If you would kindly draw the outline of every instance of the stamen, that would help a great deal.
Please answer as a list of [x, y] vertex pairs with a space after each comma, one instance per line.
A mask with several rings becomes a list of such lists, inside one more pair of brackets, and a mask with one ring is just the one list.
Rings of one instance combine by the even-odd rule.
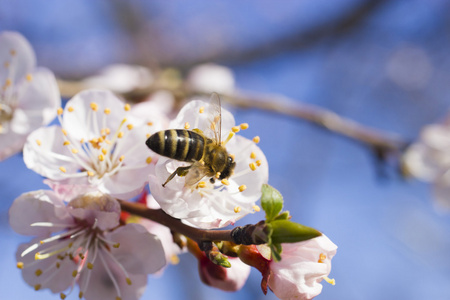
[[7, 78], [9, 79], [6, 79], [5, 83], [5, 87], [8, 87], [12, 85], [12, 83], [11, 79]]
[[125, 111], [129, 111], [131, 107], [130, 106], [128, 103], [126, 105], [125, 103], [124, 109]]
[[60, 293], [60, 298], [63, 300], [67, 297], [66, 296], [64, 293]]
[[228, 186], [230, 184], [228, 180], [226, 179], [222, 179], [221, 182], [223, 185], [227, 185]]
[[256, 153], [255, 152], [251, 152], [250, 157], [251, 159], [255, 159], [256, 157]]
[[115, 298], [117, 299], [121, 299], [121, 294], [119, 286], [117, 282], [108, 265], [103, 257], [103, 255], [99, 255], [101, 261], [104, 266], [106, 271], [112, 282], [115, 288], [118, 295], [119, 296]]
[[253, 162], [249, 164], [250, 169], [253, 171], [257, 170], [255, 169], [257, 168], [255, 163]]
[[109, 115], [111, 112], [112, 111], [108, 108], [105, 108], [104, 110], [104, 114]]
[[42, 272], [43, 273], [41, 269], [37, 269], [35, 272], [35, 274], [38, 278], [41, 274], [42, 276]]
[[153, 122], [147, 122], [148, 127], [149, 126], [152, 126], [153, 124]]
[[107, 150], [105, 148], [101, 148], [103, 149], [101, 150], [104, 155], [108, 154], [107, 153]]
[[335, 285], [336, 283], [334, 278], [332, 279], [328, 278], [330, 277], [324, 276], [323, 279], [328, 283], [332, 285]]
[[231, 157], [234, 162], [235, 159], [235, 155], [233, 154], [228, 155]]
[[190, 127], [190, 126], [189, 122], [185, 122], [184, 127], [184, 129], [189, 129]]
[[61, 130], [65, 137], [66, 135], [67, 137], [67, 131], [65, 129], [61, 129]]
[[73, 112], [74, 110], [75, 109], [71, 106], [69, 107], [68, 108], [68, 112]]
[[239, 191], [242, 192], [246, 190], [247, 189], [246, 185], [242, 185], [240, 186], [239, 187]]
[[40, 290], [41, 286], [41, 284], [36, 284], [34, 287], [35, 291], [36, 291]]
[[239, 213], [241, 211], [241, 207], [237, 206], [235, 208], [234, 206], [234, 211], [235, 213]]
[[15, 49], [11, 49], [10, 52], [11, 56], [15, 56], [17, 52], [16, 51]]
[[227, 139], [221, 143], [223, 144], [221, 145], [226, 145], [235, 134], [234, 132], [230, 132], [228, 135]]
[[205, 188], [206, 186], [206, 182], [202, 181], [200, 181], [197, 186], [199, 188]]
[[99, 156], [98, 154], [98, 160], [100, 161], [104, 161], [104, 157], [101, 153]]
[[240, 131], [240, 127], [238, 126], [234, 126], [233, 128], [232, 126], [232, 130], [235, 134], [236, 133]]
[[92, 102], [91, 101], [90, 106], [93, 111], [97, 111], [98, 109], [98, 104], [94, 102]]
[[322, 252], [319, 256], [319, 258], [318, 262], [320, 263], [324, 263], [325, 259], [326, 259], [326, 255], [323, 253]]
[[113, 248], [119, 248], [120, 247], [120, 243], [115, 243], [117, 244], [113, 244]]
[[256, 145], [257, 144], [260, 142], [260, 137], [259, 136], [255, 136], [253, 139], [253, 141]]
[[171, 264], [175, 265], [179, 263], [180, 261], [179, 257], [177, 255], [173, 254], [172, 256], [171, 254], [170, 260]]
[[242, 123], [241, 125], [240, 123], [240, 128], [243, 130], [245, 130], [249, 128], [249, 124], [247, 123]]
[[64, 173], [66, 173], [66, 171], [67, 171], [65, 167], [62, 166], [58, 168]]
[[83, 298], [83, 292], [80, 291], [78, 296], [80, 300], [81, 299]]
[[148, 164], [150, 164], [152, 161], [152, 157], [148, 156], [150, 157], [147, 157], [146, 162]]
[[36, 139], [36, 142], [38, 146], [41, 146], [42, 143], [41, 142], [39, 139]]
[[122, 162], [124, 160], [125, 156], [123, 155], [119, 157], [119, 161]]
[[122, 138], [124, 135], [125, 134], [121, 131], [120, 131], [117, 136], [118, 138]]
[[93, 264], [90, 262], [87, 263], [87, 268], [90, 270], [94, 269], [93, 268]]
[[217, 172], [215, 175], [216, 178], [218, 179], [220, 177], [221, 173], [222, 172]]
[[31, 82], [33, 78], [31, 74], [27, 74], [26, 76], [26, 80], [30, 82]]
[[60, 106], [57, 110], [57, 114], [60, 115], [64, 114], [63, 113], [63, 110]]
[[17, 262], [16, 266], [17, 266], [18, 269], [23, 269], [24, 265], [24, 263], [22, 262]]
[[78, 149], [74, 148], [70, 151], [74, 154], [76, 154], [80, 151]]
[[70, 144], [70, 142], [66, 140], [65, 142], [64, 140], [63, 146], [71, 145]]
[[256, 163], [256, 164], [258, 167], [261, 166], [262, 163], [261, 160], [257, 160]]
[[202, 106], [201, 108], [200, 106], [199, 112], [200, 114], [204, 112], [205, 108]]
[[128, 277], [127, 276], [126, 281], [128, 285], [132, 285], [132, 282], [130, 278]]
[[75, 270], [72, 272], [72, 277], [76, 278], [75, 277], [77, 276], [78, 272], [79, 271]]
[[256, 212], [259, 212], [260, 211], [260, 207], [258, 205], [254, 205], [253, 208]]
[[94, 176], [94, 172], [90, 171], [89, 172], [88, 170], [87, 175], [90, 177]]
[[131, 130], [133, 129], [133, 125], [132, 124], [128, 124], [127, 127], [130, 131]]

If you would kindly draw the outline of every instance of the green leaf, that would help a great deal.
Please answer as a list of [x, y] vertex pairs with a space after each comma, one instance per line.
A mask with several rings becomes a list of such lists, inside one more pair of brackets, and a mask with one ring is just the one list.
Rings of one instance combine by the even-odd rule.
[[317, 237], [321, 235], [321, 233], [315, 229], [310, 227], [286, 220], [277, 220], [270, 223], [272, 230], [271, 241], [273, 244], [290, 243], [294, 243], [311, 239]]
[[282, 248], [281, 244], [271, 244], [270, 247], [273, 260], [277, 262], [281, 260], [281, 256]]
[[279, 191], [267, 184], [264, 184], [262, 187], [261, 205], [266, 214], [266, 221], [269, 222], [273, 220], [281, 211], [283, 207], [283, 198]]
[[287, 220], [291, 217], [289, 211], [284, 211], [274, 218], [274, 222], [276, 220]]

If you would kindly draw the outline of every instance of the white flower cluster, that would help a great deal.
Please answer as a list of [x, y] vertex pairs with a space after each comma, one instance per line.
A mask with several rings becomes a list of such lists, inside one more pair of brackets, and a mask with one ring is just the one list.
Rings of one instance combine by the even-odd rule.
[[[64, 108], [60, 108], [60, 99], [55, 79], [49, 70], [35, 68], [34, 54], [28, 42], [19, 34], [8, 32], [0, 34], [0, 58], [5, 64], [0, 70], [1, 93], [0, 98], [0, 160], [23, 148], [25, 166], [44, 177], [52, 190], [26, 193], [17, 198], [10, 209], [10, 225], [16, 232], [34, 237], [30, 243], [21, 245], [17, 253], [17, 267], [22, 270], [25, 281], [37, 290], [47, 288], [64, 298], [78, 285], [80, 299], [139, 299], [147, 283], [147, 275], [159, 271], [169, 262], [176, 262], [178, 254], [184, 252], [173, 241], [170, 229], [152, 221], [142, 220], [134, 222], [121, 216], [120, 204], [116, 199], [126, 200], [139, 195], [151, 208], [160, 208], [167, 214], [191, 226], [203, 229], [221, 228], [234, 223], [248, 214], [260, 210], [256, 203], [261, 196], [261, 185], [268, 183], [268, 162], [258, 145], [259, 137], [248, 140], [237, 133], [248, 128], [246, 123], [236, 125], [233, 114], [222, 108], [220, 122], [206, 112], [214, 110], [211, 103], [198, 100], [187, 103], [171, 122], [167, 116], [174, 98], [165, 92], [156, 93], [151, 101], [133, 106], [126, 104], [109, 90], [91, 89], [80, 92], [67, 102]], [[285, 245], [281, 263], [270, 263], [271, 276], [268, 284], [277, 296], [287, 299], [296, 298], [309, 299], [320, 293], [321, 286], [319, 282], [329, 274], [336, 246], [324, 236], [307, 242]], [[152, 136], [166, 136], [174, 133], [176, 128], [186, 135], [196, 133], [202, 137], [202, 143], [214, 143], [227, 154], [225, 158], [229, 171], [211, 173], [213, 168], [202, 161], [179, 161], [174, 153], [178, 151], [207, 151], [208, 147], [180, 146], [187, 141], [177, 137], [174, 141], [166, 141], [170, 154], [160, 155], [148, 149], [144, 142]], [[201, 278], [205, 283], [224, 290], [236, 290], [242, 287], [250, 272], [250, 267], [236, 258], [229, 258], [233, 263], [230, 269], [211, 265], [203, 252], [199, 257]], [[229, 69], [212, 65], [206, 65], [190, 73], [188, 83], [195, 89], [205, 91], [212, 86], [218, 91], [229, 92], [233, 89], [234, 80]], [[89, 81], [93, 85], [99, 82], [104, 86], [109, 86], [104, 77]], [[41, 128], [57, 116], [60, 124]], [[193, 167], [208, 169], [204, 174]], [[147, 196], [145, 188], [148, 184], [151, 195]], [[218, 153], [210, 159], [222, 159]], [[205, 72], [215, 75], [213, 81]], [[117, 68], [113, 77], [117, 81]], [[154, 80], [147, 74], [146, 80]]]

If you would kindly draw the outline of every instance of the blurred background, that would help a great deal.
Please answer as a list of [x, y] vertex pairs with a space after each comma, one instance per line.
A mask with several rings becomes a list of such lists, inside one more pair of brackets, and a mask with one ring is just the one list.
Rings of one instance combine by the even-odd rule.
[[[13, 30], [22, 33], [34, 47], [39, 65], [49, 67], [60, 79], [77, 80], [94, 74], [112, 63], [132, 63], [154, 68], [174, 67], [184, 73], [197, 64], [211, 61], [227, 66], [233, 71], [237, 88], [241, 90], [284, 95], [303, 103], [319, 106], [370, 127], [400, 135], [407, 141], [415, 139], [423, 125], [443, 120], [450, 106], [450, 2], [443, 0], [384, 0], [212, 1], [162, 1], [115, 0], [109, 1], [75, 0], [67, 1], [0, 0], [0, 30]], [[248, 122], [251, 127], [242, 134], [250, 138], [258, 134], [270, 166], [269, 183], [281, 191], [285, 199], [285, 209], [291, 211], [293, 220], [322, 230], [339, 248], [329, 277], [337, 279], [335, 287], [325, 283], [322, 293], [317, 299], [373, 300], [380, 299], [450, 299], [450, 215], [434, 205], [430, 186], [415, 180], [402, 180], [394, 165], [381, 165], [369, 147], [320, 128], [302, 120], [256, 109], [241, 109], [230, 107], [238, 123]], [[26, 169], [20, 153], [0, 163], [0, 228], [2, 252], [0, 256], [0, 285], [3, 299], [59, 299], [45, 291], [36, 292], [21, 279], [14, 256], [18, 244], [30, 239], [16, 234], [9, 228], [7, 211], [14, 199], [22, 193], [46, 187], [40, 176]], [[196, 271], [196, 261], [189, 255], [183, 255], [179, 265], [169, 267], [160, 278], [150, 277], [144, 299], [276, 299], [272, 292], [264, 296], [259, 288], [261, 277], [254, 269], [244, 289], [235, 293], [227, 293], [202, 285]], [[255, 222], [265, 217], [260, 213], [244, 219], [243, 223]], [[69, 299], [78, 299], [75, 292]]]

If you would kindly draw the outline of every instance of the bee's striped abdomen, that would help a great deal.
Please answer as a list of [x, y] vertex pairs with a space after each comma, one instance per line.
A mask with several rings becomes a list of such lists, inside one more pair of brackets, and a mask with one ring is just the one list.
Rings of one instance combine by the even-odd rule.
[[187, 161], [200, 160], [203, 156], [205, 144], [205, 140], [204, 137], [197, 133], [192, 131], [180, 129], [172, 129], [170, 130], [160, 131], [152, 135], [146, 142], [147, 145], [150, 149], [159, 154], [167, 157], [182, 161]]

